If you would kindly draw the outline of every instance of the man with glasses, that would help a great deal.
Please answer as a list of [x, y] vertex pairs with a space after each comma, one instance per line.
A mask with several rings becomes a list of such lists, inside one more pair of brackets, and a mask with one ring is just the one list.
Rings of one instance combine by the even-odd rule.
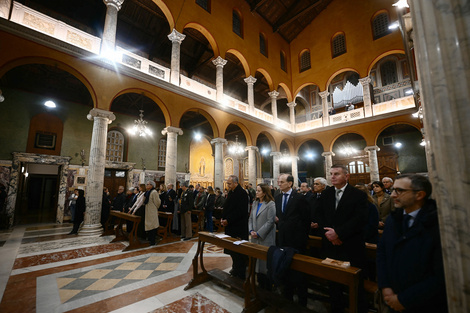
[[385, 192], [390, 195], [391, 194], [391, 190], [393, 185], [393, 179], [389, 177], [385, 177], [382, 179], [382, 183], [384, 186], [384, 192]]
[[377, 250], [378, 285], [381, 289], [385, 303], [395, 312], [447, 312], [446, 294], [441, 247], [436, 202], [430, 198], [432, 187], [428, 179], [421, 175], [402, 175], [396, 178], [391, 196], [393, 200], [395, 209], [386, 220], [385, 228]]

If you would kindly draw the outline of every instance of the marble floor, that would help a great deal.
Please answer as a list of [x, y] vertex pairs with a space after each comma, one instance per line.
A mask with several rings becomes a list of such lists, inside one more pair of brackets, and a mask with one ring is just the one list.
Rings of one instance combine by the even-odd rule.
[[[61, 225], [40, 225], [18, 226], [7, 232], [0, 232], [0, 312], [39, 312], [43, 313], [60, 312], [186, 312], [243, 312], [243, 298], [233, 291], [214, 282], [207, 282], [186, 291], [183, 289], [192, 277], [192, 268], [191, 261], [197, 250], [197, 239], [181, 242], [177, 236], [171, 236], [163, 240], [156, 246], [125, 252], [126, 242], [109, 243], [115, 236], [91, 237], [68, 235], [72, 227], [71, 223]], [[224, 254], [221, 248], [211, 245], [205, 246], [204, 261], [206, 269], [218, 268], [227, 271], [231, 268], [231, 258]], [[321, 306], [314, 312], [327, 312]]]

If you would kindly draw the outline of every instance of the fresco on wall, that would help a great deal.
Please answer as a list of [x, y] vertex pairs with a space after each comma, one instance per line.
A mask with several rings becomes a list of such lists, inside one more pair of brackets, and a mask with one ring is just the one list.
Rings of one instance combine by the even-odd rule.
[[211, 144], [206, 138], [202, 138], [200, 141], [192, 141], [190, 145], [190, 179], [191, 183], [200, 183], [201, 185], [206, 187], [213, 184], [214, 160], [212, 148]]
[[11, 173], [10, 167], [8, 167], [0, 166], [0, 185], [1, 185], [5, 186], [7, 191], [8, 191], [10, 176], [10, 171]]

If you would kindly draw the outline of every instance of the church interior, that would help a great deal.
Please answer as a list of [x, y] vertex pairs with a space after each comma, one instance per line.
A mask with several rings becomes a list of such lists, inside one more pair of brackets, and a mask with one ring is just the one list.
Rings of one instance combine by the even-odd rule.
[[[103, 186], [115, 197], [119, 186], [128, 189], [152, 180], [158, 186], [173, 183], [177, 189], [183, 182], [225, 189], [228, 176], [237, 174], [241, 185], [264, 183], [276, 186], [279, 173], [292, 173], [295, 187], [306, 181], [311, 186], [315, 177], [329, 178], [329, 169], [334, 163], [348, 166], [351, 184], [366, 183], [405, 173], [419, 173], [430, 177], [440, 210], [441, 232], [450, 312], [463, 312], [470, 307], [470, 267], [467, 238], [459, 245], [445, 245], [468, 232], [469, 210], [462, 196], [470, 192], [465, 170], [458, 167], [470, 161], [465, 132], [469, 116], [469, 14], [459, 0], [439, 0], [445, 4], [426, 7], [424, 0], [223, 0], [85, 0], [73, 3], [57, 0], [0, 0], [0, 185], [5, 187], [6, 199], [0, 211], [0, 312], [239, 312], [244, 309], [243, 294], [210, 281], [190, 289], [183, 290], [192, 277], [193, 258], [198, 247], [197, 238], [182, 242], [172, 233], [156, 246], [124, 252], [127, 242], [110, 242], [115, 236], [102, 236], [99, 222]], [[79, 236], [68, 236], [72, 228], [68, 197], [78, 188], [85, 191], [87, 214]], [[220, 247], [207, 243], [204, 249], [206, 269], [230, 270], [231, 260]], [[315, 312], [329, 312], [323, 297], [311, 293], [307, 308]], [[438, 43], [461, 42], [440, 51]]]

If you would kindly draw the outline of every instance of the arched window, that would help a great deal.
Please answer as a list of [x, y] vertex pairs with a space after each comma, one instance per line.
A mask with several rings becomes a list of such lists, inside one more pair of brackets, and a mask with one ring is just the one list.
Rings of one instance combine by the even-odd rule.
[[234, 10], [233, 11], [232, 17], [233, 19], [232, 23], [233, 28], [233, 32], [237, 34], [239, 36], [243, 38], [243, 28], [241, 15], [238, 11]]
[[285, 52], [281, 50], [280, 53], [280, 66], [283, 71], [287, 72], [286, 65], [286, 56]]
[[365, 173], [364, 162], [362, 161], [357, 161], [357, 172], [360, 173]]
[[372, 22], [373, 39], [375, 40], [387, 35], [391, 32], [389, 28], [389, 21], [388, 14], [386, 13], [381, 13], [374, 18]]
[[345, 36], [342, 32], [334, 37], [331, 44], [332, 44], [332, 58], [334, 58], [343, 54], [346, 53], [346, 47]]
[[267, 44], [266, 39], [264, 35], [265, 34], [260, 33], [259, 35], [260, 47], [260, 53], [267, 57], [268, 57], [267, 48]]
[[210, 13], [211, 11], [211, 1], [209, 0], [196, 0], [196, 4], [197, 4], [207, 11], [208, 12]]
[[107, 138], [106, 161], [117, 162], [123, 162], [124, 148], [125, 139], [123, 134], [120, 131], [116, 130], [112, 130], [108, 132], [107, 137]]
[[166, 154], [167, 142], [166, 138], [161, 138], [159, 142], [158, 149], [158, 167], [161, 168], [165, 168], [166, 166]]
[[305, 50], [300, 56], [300, 61], [299, 59], [300, 67], [300, 72], [302, 72], [311, 68], [310, 53], [310, 51], [309, 50]]
[[354, 161], [350, 162], [348, 165], [349, 173], [352, 174], [356, 174], [356, 162]]
[[380, 70], [381, 76], [382, 86], [384, 86], [398, 82], [397, 68], [396, 63], [394, 60], [390, 60], [385, 62], [380, 65]]

